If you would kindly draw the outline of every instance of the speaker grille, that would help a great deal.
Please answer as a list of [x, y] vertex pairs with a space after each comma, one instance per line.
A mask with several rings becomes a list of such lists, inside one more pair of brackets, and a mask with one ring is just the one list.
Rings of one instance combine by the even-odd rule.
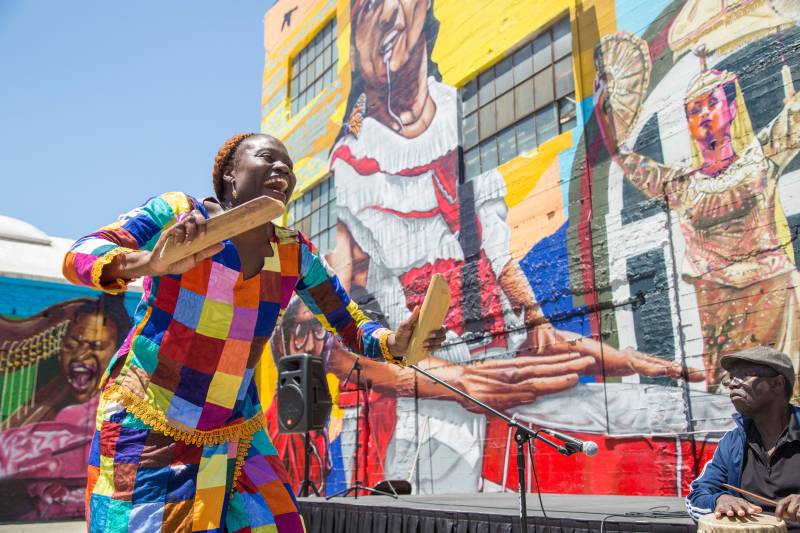
[[287, 429], [292, 429], [303, 421], [304, 410], [305, 411], [303, 394], [300, 388], [293, 383], [279, 389], [278, 400], [280, 406], [279, 415], [280, 423]]

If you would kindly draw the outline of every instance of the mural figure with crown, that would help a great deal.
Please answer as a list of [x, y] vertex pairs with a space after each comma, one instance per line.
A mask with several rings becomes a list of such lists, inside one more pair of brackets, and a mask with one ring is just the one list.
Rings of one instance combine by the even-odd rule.
[[[650, 83], [649, 49], [644, 41], [628, 33], [605, 37], [596, 49], [595, 113], [602, 138], [615, 164], [621, 168], [626, 178], [649, 198], [659, 199], [677, 218], [685, 244], [682, 278], [694, 286], [703, 337], [707, 389], [714, 392], [723, 377], [719, 362], [720, 356], [757, 344], [770, 345], [792, 356], [797, 369], [800, 337], [800, 301], [796, 292], [800, 278], [793, 260], [788, 226], [779, 201], [778, 180], [800, 149], [800, 97], [794, 91], [788, 66], [783, 67], [785, 97], [783, 108], [761, 131], [754, 131], [737, 72], [707, 66], [710, 52], [701, 40], [693, 50], [700, 62], [700, 72], [691, 80], [681, 101], [690, 139], [690, 153], [687, 164], [661, 163], [630, 148], [637, 138], [631, 134]], [[619, 73], [618, 53], [621, 47], [641, 51], [643, 77], [633, 91]], [[676, 51], [684, 51], [690, 30], [686, 16], [687, 4], [676, 19], [671, 43]], [[715, 51], [738, 44], [715, 33]], [[787, 20], [784, 16], [770, 27], [773, 31]], [[795, 382], [795, 397], [800, 391], [800, 382]], [[722, 16], [745, 15], [725, 12]]]

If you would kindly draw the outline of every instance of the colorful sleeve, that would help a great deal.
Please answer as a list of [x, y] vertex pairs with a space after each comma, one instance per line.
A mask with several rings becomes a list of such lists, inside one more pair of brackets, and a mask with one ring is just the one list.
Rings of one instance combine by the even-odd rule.
[[332, 333], [337, 334], [342, 341], [350, 350], [375, 359], [389, 357], [387, 343], [391, 330], [382, 327], [379, 323], [369, 320], [349, 296], [335, 274], [324, 259], [317, 252], [313, 244], [299, 233], [299, 276], [295, 289], [297, 294], [324, 327]]
[[164, 230], [170, 227], [181, 215], [194, 209], [196, 204], [194, 199], [182, 193], [167, 193], [150, 199], [143, 205], [119, 217], [117, 221], [77, 240], [64, 257], [62, 268], [64, 276], [72, 283], [91, 287], [114, 294], [125, 291], [129, 280], [118, 279], [113, 282], [103, 285], [100, 280], [103, 267], [111, 262], [117, 255], [139, 250], [151, 250]]

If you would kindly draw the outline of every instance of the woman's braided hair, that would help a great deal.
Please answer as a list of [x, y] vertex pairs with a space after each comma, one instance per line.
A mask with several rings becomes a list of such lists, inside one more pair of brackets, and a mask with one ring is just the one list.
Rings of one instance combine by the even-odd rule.
[[254, 133], [240, 133], [229, 137], [218, 151], [215, 160], [212, 172], [213, 185], [216, 197], [221, 201], [223, 200], [224, 184], [223, 176], [228, 172], [237, 148], [242, 141], [256, 134]]

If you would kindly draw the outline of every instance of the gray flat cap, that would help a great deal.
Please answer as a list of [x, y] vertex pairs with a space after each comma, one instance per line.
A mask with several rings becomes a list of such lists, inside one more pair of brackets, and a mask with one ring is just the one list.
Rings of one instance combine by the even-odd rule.
[[744, 361], [753, 363], [768, 367], [786, 378], [790, 386], [793, 386], [795, 382], [795, 370], [788, 356], [782, 352], [767, 346], [757, 346], [740, 351], [736, 353], [723, 356], [720, 361], [721, 366], [726, 370], [730, 370], [730, 367], [737, 361]]

